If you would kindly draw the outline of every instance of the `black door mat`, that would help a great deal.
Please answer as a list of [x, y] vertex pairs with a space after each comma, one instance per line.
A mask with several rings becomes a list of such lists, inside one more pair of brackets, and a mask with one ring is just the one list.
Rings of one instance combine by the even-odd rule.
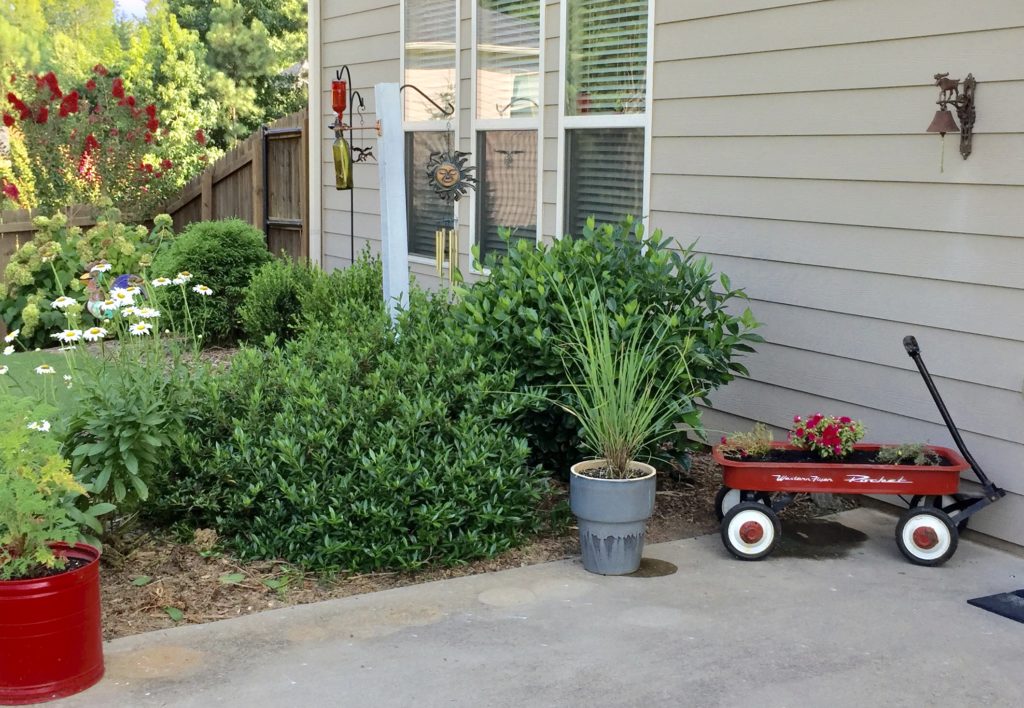
[[1024, 589], [967, 600], [969, 604], [1019, 622], [1024, 623]]

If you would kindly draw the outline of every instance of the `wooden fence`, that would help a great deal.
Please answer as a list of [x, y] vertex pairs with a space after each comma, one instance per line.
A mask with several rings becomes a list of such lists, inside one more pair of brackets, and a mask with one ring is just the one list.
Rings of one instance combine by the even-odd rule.
[[[308, 112], [303, 110], [282, 118], [254, 133], [238, 144], [184, 187], [181, 194], [159, 211], [170, 214], [178, 232], [194, 221], [238, 217], [266, 233], [268, 248], [275, 253], [283, 252], [296, 260], [308, 260]], [[40, 212], [14, 210], [0, 213], [0, 278], [15, 248], [33, 237], [35, 229], [31, 219]], [[72, 224], [85, 227], [95, 224], [95, 209], [79, 206], [64, 210]]]

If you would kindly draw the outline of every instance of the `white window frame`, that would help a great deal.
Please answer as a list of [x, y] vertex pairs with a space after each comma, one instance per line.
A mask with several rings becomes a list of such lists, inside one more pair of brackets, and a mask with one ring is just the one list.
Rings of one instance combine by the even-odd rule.
[[[452, 135], [452, 145], [457, 148], [459, 143], [459, 120], [460, 116], [461, 72], [461, 0], [451, 0], [455, 5], [455, 87], [453, 103], [455, 110], [451, 118], [442, 120], [410, 121], [405, 120], [405, 92], [402, 92], [403, 144], [406, 139], [405, 134], [413, 132], [425, 132], [429, 131], [444, 132], [450, 122]], [[399, 77], [400, 85], [405, 85], [406, 6], [410, 0], [399, 0], [400, 22], [400, 40]], [[407, 248], [409, 262], [432, 266], [436, 264], [435, 259], [414, 253]], [[458, 203], [453, 208], [456, 231], [459, 227], [458, 218]], [[450, 267], [446, 256], [443, 266]], [[430, 97], [436, 101], [438, 97]], [[407, 199], [412, 197], [408, 194]]]
[[571, 0], [560, 0], [560, 34], [558, 126], [558, 147], [556, 181], [555, 239], [561, 239], [565, 234], [565, 187], [568, 176], [566, 158], [567, 131], [575, 129], [624, 128], [644, 128], [644, 177], [642, 191], [642, 213], [636, 216], [648, 226], [650, 221], [650, 203], [653, 108], [654, 51], [656, 0], [648, 0], [647, 52], [644, 113], [614, 114], [566, 115], [566, 88], [565, 83], [568, 47], [568, 7]]
[[[478, 14], [479, 0], [471, 0], [471, 81], [470, 98], [471, 150], [476, 154], [479, 145], [478, 133], [505, 130], [531, 130], [536, 132], [537, 138], [536, 216], [537, 221], [535, 243], [540, 243], [543, 234], [544, 112], [546, 34], [545, 27], [547, 0], [538, 0], [540, 14], [538, 72], [538, 99], [537, 115], [533, 117], [512, 117], [501, 119], [478, 119], [478, 84], [477, 80], [478, 60]], [[479, 198], [479, 188], [473, 191], [470, 200], [470, 245], [479, 245], [477, 213]], [[470, 251], [470, 272], [479, 275], [489, 275], [489, 270], [481, 265], [478, 269]]]

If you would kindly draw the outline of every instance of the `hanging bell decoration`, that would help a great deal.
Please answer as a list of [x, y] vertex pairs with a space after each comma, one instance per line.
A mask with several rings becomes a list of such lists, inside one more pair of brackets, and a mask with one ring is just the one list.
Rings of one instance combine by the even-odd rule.
[[337, 190], [351, 190], [353, 186], [352, 153], [349, 143], [345, 139], [340, 131], [338, 131], [333, 146], [333, 155]]

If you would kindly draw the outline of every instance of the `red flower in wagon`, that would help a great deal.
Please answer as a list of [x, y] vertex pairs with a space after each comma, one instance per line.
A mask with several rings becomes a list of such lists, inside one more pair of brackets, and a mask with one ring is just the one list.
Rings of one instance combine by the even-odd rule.
[[195, 132], [195, 139], [199, 145], [205, 146], [207, 140], [204, 132], [201, 128]]
[[85, 83], [85, 88], [89, 91], [96, 91], [97, 85], [94, 79], [90, 79]]
[[166, 158], [162, 159], [160, 164], [162, 169], [166, 171], [170, 169], [173, 165], [172, 161]]
[[154, 118], [150, 118], [147, 122], [146, 127], [149, 132], [154, 133], [159, 129], [159, 123], [158, 119]]
[[11, 115], [5, 112], [3, 115], [3, 122], [4, 126], [8, 127], [12, 127], [15, 123], [15, 118]]
[[111, 92], [112, 92], [113, 97], [123, 99], [125, 96], [123, 80], [119, 77], [114, 79]]
[[102, 64], [98, 63], [93, 68], [93, 73], [94, 73], [100, 76], [107, 76], [109, 72]]
[[155, 104], [150, 103], [145, 107], [145, 111], [149, 119], [153, 119], [156, 118], [156, 108]]
[[148, 144], [152, 142], [153, 140], [153, 135], [151, 132], [147, 132], [144, 137], [144, 142]]
[[814, 452], [824, 459], [833, 458], [841, 458], [847, 455], [853, 450], [854, 444], [863, 438], [865, 431], [861, 423], [847, 416], [837, 417], [815, 413], [802, 425], [797, 425], [789, 434], [789, 441], [794, 446]]
[[49, 111], [48, 107], [44, 105], [39, 110], [36, 117], [36, 123], [41, 124], [46, 124], [48, 120], [49, 115]]
[[28, 105], [22, 101], [13, 93], [9, 92], [6, 97], [8, 101], [12, 106], [12, 107], [19, 112], [21, 120], [25, 120], [31, 116], [32, 112]]

